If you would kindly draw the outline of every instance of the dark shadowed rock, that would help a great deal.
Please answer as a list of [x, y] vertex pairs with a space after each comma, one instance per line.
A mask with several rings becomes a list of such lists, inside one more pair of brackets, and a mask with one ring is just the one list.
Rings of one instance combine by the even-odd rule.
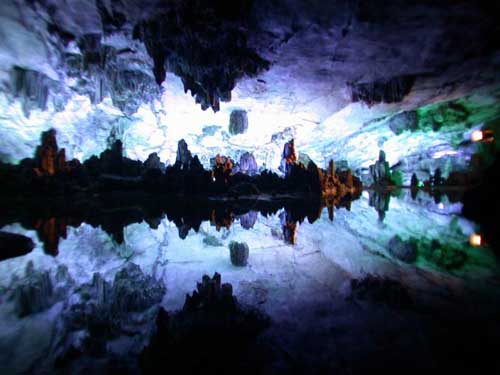
[[14, 302], [14, 310], [19, 317], [23, 317], [35, 313], [43, 311], [50, 307], [54, 302], [53, 285], [48, 271], [41, 271], [35, 270], [31, 260], [27, 265], [24, 278], [15, 282], [14, 284], [12, 298]]
[[192, 159], [192, 155], [188, 148], [188, 146], [185, 140], [181, 139], [178, 143], [178, 145], [176, 157], [176, 161], [174, 167], [184, 170], [189, 169]]
[[30, 252], [35, 246], [32, 240], [28, 237], [22, 235], [4, 232], [0, 232], [0, 261], [7, 259], [24, 255]]
[[397, 234], [396, 236], [392, 237], [388, 244], [389, 253], [398, 259], [404, 262], [408, 263], [412, 263], [416, 260], [418, 252], [417, 246], [416, 242], [411, 239], [407, 241], [403, 241]]
[[242, 267], [247, 265], [249, 253], [249, 248], [247, 244], [243, 242], [237, 242], [233, 241], [229, 244], [231, 264]]
[[368, 301], [368, 302], [378, 304], [384, 304], [392, 307], [403, 308], [411, 308], [413, 305], [413, 301], [407, 288], [399, 282], [392, 280], [378, 277], [371, 275], [359, 280], [355, 279], [351, 281], [351, 289], [352, 293], [351, 298]]
[[165, 164], [161, 162], [159, 157], [157, 153], [156, 152], [150, 154], [147, 159], [144, 163], [144, 167], [146, 170], [153, 169], [159, 169], [163, 171], [165, 170]]
[[413, 131], [417, 130], [418, 126], [418, 122], [417, 113], [414, 111], [408, 111], [397, 114], [389, 119], [388, 125], [393, 132], [397, 135], [401, 134], [402, 132], [407, 130], [409, 131]]
[[160, 302], [165, 292], [164, 286], [152, 277], [143, 273], [139, 266], [133, 263], [129, 263], [115, 275], [113, 286], [113, 294], [111, 307], [112, 311], [121, 312], [142, 311]]
[[248, 128], [248, 119], [247, 112], [244, 110], [233, 110], [230, 115], [229, 130], [229, 134], [234, 135], [241, 134], [246, 132]]
[[221, 284], [221, 275], [216, 272], [212, 278], [204, 274], [201, 282], [197, 284], [197, 289], [190, 295], [186, 295], [185, 305], [181, 311], [169, 313], [161, 309], [156, 321], [156, 331], [148, 346], [142, 354], [141, 362], [146, 372], [167, 366], [182, 367], [185, 373], [198, 373], [202, 372], [217, 373], [227, 373], [228, 368], [233, 373], [245, 374], [250, 373], [262, 373], [262, 358], [270, 358], [268, 352], [265, 357], [261, 356], [267, 350], [257, 340], [257, 336], [269, 326], [270, 321], [268, 317], [257, 310], [245, 307], [239, 304], [233, 293], [232, 285], [227, 283]]

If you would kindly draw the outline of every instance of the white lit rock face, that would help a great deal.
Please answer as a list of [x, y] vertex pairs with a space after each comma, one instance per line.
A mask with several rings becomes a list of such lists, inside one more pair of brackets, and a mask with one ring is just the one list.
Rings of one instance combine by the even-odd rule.
[[[114, 139], [122, 139], [127, 157], [145, 160], [151, 152], [157, 152], [162, 161], [173, 163], [178, 140], [183, 138], [205, 166], [217, 152], [237, 160], [245, 152], [253, 153], [258, 165], [277, 170], [283, 143], [294, 137], [296, 147], [322, 167], [329, 158], [347, 160], [354, 169], [367, 168], [377, 157], [379, 149], [384, 149], [390, 164], [411, 164], [416, 159], [426, 159], [429, 170], [457, 154], [457, 141], [470, 127], [500, 116], [497, 104], [500, 94], [498, 31], [494, 8], [471, 1], [416, 4], [377, 1], [356, 3], [349, 1], [313, 2], [256, 0], [247, 8], [235, 5], [228, 9], [239, 28], [208, 6], [194, 11], [202, 20], [213, 13], [222, 20], [217, 38], [202, 32], [194, 40], [159, 20], [169, 10], [176, 11], [176, 2], [144, 1], [80, 1], [70, 6], [61, 1], [38, 2], [6, 0], [0, 4], [0, 78], [1, 82], [0, 159], [14, 162], [31, 155], [42, 131], [54, 126], [58, 133], [58, 141], [69, 157], [86, 158], [103, 150]], [[472, 112], [445, 131], [399, 127], [395, 132], [389, 116], [431, 104], [456, 99], [464, 100]], [[232, 110], [246, 110], [249, 130], [242, 134], [230, 135], [228, 127]], [[189, 60], [188, 46], [207, 41], [215, 52], [202, 61], [195, 50]], [[234, 52], [230, 47], [235, 43], [228, 35], [241, 36], [241, 47]], [[159, 24], [157, 35], [151, 32]], [[469, 155], [470, 150], [459, 150]]]

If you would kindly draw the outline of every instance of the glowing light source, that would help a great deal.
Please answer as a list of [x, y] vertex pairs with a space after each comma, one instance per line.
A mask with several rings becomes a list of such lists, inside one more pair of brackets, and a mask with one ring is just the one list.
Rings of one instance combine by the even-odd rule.
[[481, 246], [482, 244], [482, 236], [479, 234], [472, 234], [469, 238], [469, 242], [471, 246]]
[[471, 134], [471, 139], [473, 142], [477, 142], [482, 141], [484, 137], [483, 136], [483, 132], [480, 130], [474, 130]]

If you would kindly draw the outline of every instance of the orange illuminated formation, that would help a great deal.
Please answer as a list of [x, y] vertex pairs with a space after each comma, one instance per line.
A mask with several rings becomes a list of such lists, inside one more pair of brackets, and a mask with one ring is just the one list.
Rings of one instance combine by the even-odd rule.
[[53, 175], [57, 173], [70, 171], [74, 165], [79, 164], [79, 161], [75, 159], [68, 163], [66, 160], [65, 150], [64, 148], [59, 151], [56, 138], [56, 131], [52, 129], [42, 134], [42, 144], [36, 150], [35, 158], [37, 165], [34, 169], [36, 174], [39, 176], [46, 175]]
[[67, 235], [67, 231], [68, 221], [64, 218], [60, 218], [50, 217], [52, 218], [38, 220], [35, 226], [39, 238], [44, 244], [44, 248], [45, 252], [54, 256], [58, 254], [58, 250], [59, 240], [61, 238], [65, 239]]
[[213, 181], [223, 181], [227, 184], [229, 180], [230, 176], [232, 176], [232, 170], [234, 166], [234, 163], [232, 159], [228, 157], [217, 154], [211, 174]]

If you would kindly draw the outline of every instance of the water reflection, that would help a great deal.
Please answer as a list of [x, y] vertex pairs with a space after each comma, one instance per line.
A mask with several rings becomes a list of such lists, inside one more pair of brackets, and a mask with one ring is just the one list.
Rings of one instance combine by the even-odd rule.
[[179, 198], [174, 200], [152, 198], [139, 195], [126, 194], [119, 196], [101, 196], [92, 201], [72, 202], [39, 202], [27, 201], [12, 207], [7, 206], [4, 214], [0, 221], [0, 227], [8, 224], [19, 223], [26, 229], [36, 231], [38, 238], [42, 243], [46, 254], [57, 256], [60, 240], [67, 238], [68, 227], [78, 228], [84, 223], [100, 228], [111, 236], [118, 245], [124, 243], [124, 228], [135, 223], [146, 222], [151, 229], [156, 229], [165, 217], [178, 228], [178, 234], [181, 239], [185, 239], [191, 229], [198, 233], [203, 222], [208, 222], [218, 230], [228, 229], [237, 221], [244, 229], [251, 229], [255, 224], [259, 213], [265, 217], [276, 214], [281, 211], [280, 216], [284, 241], [288, 244], [295, 244], [297, 224], [303, 222], [306, 217], [311, 224], [320, 217], [323, 209], [327, 208], [330, 220], [334, 219], [334, 210], [342, 207], [350, 210], [351, 198], [336, 199], [308, 196], [301, 198], [276, 198], [268, 197], [256, 199], [229, 199], [207, 199]]
[[[226, 333], [239, 332], [220, 317], [226, 316], [230, 324], [241, 320], [232, 318], [233, 308], [209, 309], [209, 321], [201, 320], [198, 303], [204, 299], [196, 285], [216, 284], [208, 290], [220, 301], [230, 300], [231, 293], [245, 305], [257, 307], [272, 320], [268, 337], [278, 337], [285, 353], [313, 355], [320, 347], [326, 362], [348, 355], [353, 342], [362, 335], [371, 343], [387, 342], [382, 351], [395, 347], [393, 340], [402, 330], [414, 348], [427, 349], [427, 343], [419, 346], [422, 326], [435, 309], [449, 305], [453, 298], [462, 298], [449, 310], [438, 310], [445, 321], [470, 306], [478, 314], [494, 308], [488, 301], [498, 301], [498, 266], [490, 249], [469, 245], [470, 235], [480, 233], [473, 223], [460, 217], [458, 206], [445, 198], [437, 205], [433, 197], [419, 192], [413, 201], [410, 190], [402, 190], [400, 194], [377, 195], [367, 191], [358, 200], [334, 207], [321, 201], [282, 199], [263, 199], [259, 201], [153, 201], [139, 205], [129, 197], [114, 198], [114, 203], [104, 202], [88, 207], [77, 202], [59, 211], [38, 206], [39, 217], [24, 215], [26, 208], [9, 211], [8, 219], [29, 225], [33, 231], [22, 230], [19, 225], [9, 225], [4, 229], [35, 237], [39, 230], [45, 243], [53, 236], [59, 240], [57, 257], [46, 256], [40, 242], [32, 253], [0, 262], [0, 318], [15, 334], [0, 331], [0, 349], [19, 350], [13, 354], [0, 358], [0, 373], [22, 373], [39, 358], [57, 359], [67, 371], [79, 359], [82, 364], [89, 358], [136, 358], [143, 351], [147, 341], [151, 343], [147, 364], [179, 349], [178, 341], [171, 341], [172, 335], [182, 341], [186, 334], [201, 332], [197, 323], [218, 324], [207, 342], [219, 350], [212, 340]], [[159, 324], [158, 336], [150, 341], [151, 326], [165, 317], [183, 323], [171, 332], [171, 320]], [[205, 347], [193, 350], [192, 340], [187, 340], [184, 354], [204, 353]], [[216, 273], [233, 286], [224, 288], [219, 276], [211, 281], [204, 276]], [[348, 344], [330, 346], [330, 337]], [[169, 314], [163, 316], [153, 309], [160, 305]], [[223, 342], [234, 350], [234, 337]], [[107, 228], [111, 236], [90, 226]], [[422, 314], [422, 321], [413, 321], [416, 314]], [[481, 322], [481, 315], [467, 321]], [[443, 337], [456, 330], [454, 325]], [[57, 234], [67, 234], [67, 241]], [[427, 336], [430, 343], [436, 336]]]

